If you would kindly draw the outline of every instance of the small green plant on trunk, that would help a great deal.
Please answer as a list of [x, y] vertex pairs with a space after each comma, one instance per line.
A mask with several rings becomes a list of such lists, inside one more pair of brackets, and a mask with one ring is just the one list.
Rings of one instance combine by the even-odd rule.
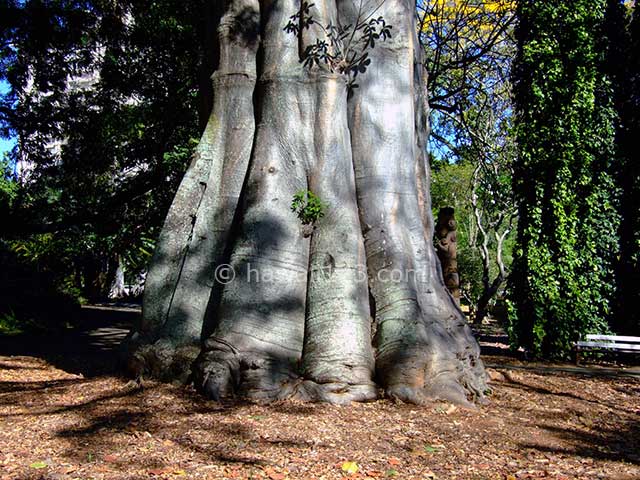
[[312, 192], [308, 190], [301, 190], [295, 194], [291, 205], [291, 209], [298, 217], [304, 226], [312, 226], [320, 219], [325, 216], [328, 205]]

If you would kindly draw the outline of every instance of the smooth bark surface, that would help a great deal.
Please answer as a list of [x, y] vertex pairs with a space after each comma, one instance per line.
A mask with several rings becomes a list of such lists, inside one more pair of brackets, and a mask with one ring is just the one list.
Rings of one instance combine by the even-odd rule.
[[113, 263], [115, 263], [115, 271], [113, 274], [113, 278], [110, 285], [108, 299], [121, 299], [126, 297], [127, 293], [125, 283], [125, 276], [123, 267], [123, 263], [120, 256], [116, 256]]
[[219, 23], [219, 66], [213, 76], [214, 104], [208, 123], [191, 164], [178, 190], [162, 230], [145, 284], [142, 326], [131, 336], [132, 356], [130, 366], [134, 372], [146, 371], [161, 378], [187, 380], [191, 363], [200, 351], [201, 336], [207, 329], [205, 318], [214, 320], [208, 310], [212, 307], [216, 268], [224, 252], [247, 168], [255, 129], [253, 98], [256, 76], [256, 57], [259, 41], [259, 16], [257, 2], [239, 0], [229, 4]]
[[[438, 397], [462, 403], [483, 399], [486, 383], [478, 346], [453, 298], [446, 290], [432, 241], [433, 227], [430, 211], [426, 149], [428, 107], [425, 94], [422, 62], [414, 24], [414, 4], [406, 0], [388, 0], [382, 3], [324, 0], [309, 9], [314, 22], [298, 36], [284, 30], [291, 16], [301, 10], [297, 0], [230, 0], [219, 26], [220, 66], [214, 77], [214, 111], [195, 159], [171, 208], [155, 255], [145, 293], [143, 325], [131, 338], [130, 366], [135, 373], [185, 380], [190, 372], [197, 388], [214, 399], [239, 396], [260, 400], [291, 398], [338, 403], [376, 399], [382, 388], [387, 395], [419, 404]], [[370, 65], [357, 76], [357, 88], [348, 89], [346, 77], [325, 65], [304, 67], [306, 46], [326, 38], [326, 25], [356, 25], [371, 13], [393, 26], [392, 37], [369, 50]], [[328, 206], [310, 231], [290, 209], [295, 193], [311, 191]], [[219, 266], [225, 264], [225, 275], [221, 278]]]

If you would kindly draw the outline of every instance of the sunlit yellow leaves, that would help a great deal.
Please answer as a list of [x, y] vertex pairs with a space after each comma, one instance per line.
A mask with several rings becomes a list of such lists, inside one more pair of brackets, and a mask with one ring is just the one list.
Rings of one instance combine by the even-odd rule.
[[358, 464], [354, 462], [348, 461], [349, 462], [344, 462], [341, 467], [342, 471], [343, 471], [348, 474], [354, 474], [358, 472], [359, 468]]
[[424, 34], [436, 28], [442, 28], [446, 32], [447, 24], [451, 30], [455, 29], [458, 38], [467, 38], [471, 34], [476, 36], [489, 35], [495, 30], [496, 18], [512, 14], [515, 10], [515, 0], [487, 0], [483, 1], [463, 0], [422, 0], [417, 3], [421, 21], [420, 28]]
[[486, 0], [482, 1], [462, 0], [425, 0], [420, 2], [425, 10], [443, 12], [448, 14], [452, 17], [459, 13], [463, 14], [466, 16], [475, 15], [479, 13], [489, 14], [492, 13], [502, 13], [508, 11], [514, 11], [517, 3], [513, 0]]

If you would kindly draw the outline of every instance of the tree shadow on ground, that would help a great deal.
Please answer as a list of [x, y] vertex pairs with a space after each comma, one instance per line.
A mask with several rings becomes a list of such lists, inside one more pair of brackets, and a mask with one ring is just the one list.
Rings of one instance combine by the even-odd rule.
[[[296, 462], [308, 462], [318, 458], [334, 460], [337, 440], [311, 436], [309, 430], [286, 428], [290, 424], [313, 425], [318, 417], [341, 416], [334, 406], [281, 401], [265, 407], [246, 402], [214, 402], [206, 400], [190, 388], [143, 381], [142, 385], [113, 377], [73, 378], [58, 371], [40, 372], [41, 361], [34, 359], [1, 359], [3, 363], [19, 367], [5, 371], [7, 382], [0, 384], [0, 420], [5, 434], [21, 435], [26, 432], [56, 447], [51, 464], [60, 472], [70, 464], [80, 472], [96, 474], [109, 473], [108, 478], [159, 475], [151, 472], [174, 469], [189, 471], [194, 468], [214, 478], [222, 478], [220, 469], [237, 469], [245, 479], [249, 471], [270, 471], [276, 458], [294, 458]], [[640, 438], [637, 410], [631, 402], [639, 387], [634, 379], [589, 378], [555, 373], [542, 375], [525, 372], [500, 381], [494, 405], [481, 412], [453, 413], [454, 417], [469, 424], [475, 419], [482, 424], [474, 428], [479, 431], [488, 425], [495, 430], [520, 430], [527, 433], [499, 437], [497, 441], [507, 443], [498, 447], [531, 458], [573, 458], [574, 466], [587, 459], [615, 464], [640, 465], [637, 454]], [[409, 432], [426, 428], [432, 438], [451, 430], [451, 421], [428, 430], [433, 410], [399, 406], [383, 408], [395, 410], [394, 419], [412, 412], [414, 416]], [[408, 443], [390, 423], [385, 435], [362, 437], [360, 441], [371, 441], [373, 447], [398, 453], [427, 441]], [[22, 452], [26, 464], [44, 457], [31, 458]], [[361, 414], [375, 411], [363, 406], [357, 410]], [[24, 381], [19, 380], [19, 368], [25, 367]], [[585, 415], [594, 425], [580, 423]], [[206, 466], [215, 466], [215, 476]], [[616, 409], [616, 397], [622, 402]], [[342, 428], [350, 428], [347, 421]], [[358, 423], [358, 417], [349, 420]]]
[[[87, 447], [93, 452], [115, 452], [130, 440], [136, 446], [142, 441], [155, 450], [166, 450], [169, 456], [173, 449], [181, 450], [202, 463], [218, 463], [251, 466], [266, 466], [269, 462], [253, 453], [263, 447], [272, 446], [291, 448], [305, 445], [305, 440], [296, 438], [266, 438], [261, 435], [261, 416], [244, 416], [245, 408], [250, 408], [250, 404], [239, 402], [222, 406], [200, 397], [191, 389], [171, 389], [171, 404], [164, 405], [164, 411], [152, 413], [144, 405], [149, 396], [161, 396], [167, 393], [165, 385], [157, 385], [150, 388], [131, 390], [122, 395], [107, 395], [80, 407], [72, 407], [82, 418], [80, 425], [59, 429], [54, 435], [66, 439], [70, 445], [64, 456], [75, 461], [82, 461], [87, 455]], [[138, 468], [156, 468], [165, 465], [156, 459], [150, 461], [144, 457], [136, 459]], [[205, 439], [211, 433], [220, 441], [212, 442]], [[104, 413], [105, 403], [115, 403], [115, 404]], [[237, 419], [239, 412], [243, 412], [242, 419]]]
[[[545, 395], [549, 395], [557, 397], [564, 397], [568, 399], [574, 399], [583, 402], [611, 409], [618, 410], [628, 413], [633, 413], [633, 410], [622, 407], [614, 403], [608, 402], [602, 399], [591, 399], [584, 395], [570, 391], [555, 391], [548, 388], [533, 385], [517, 380], [508, 371], [503, 371], [502, 374], [508, 383], [510, 387], [520, 389]], [[591, 375], [569, 375], [577, 380], [584, 377], [588, 377]], [[607, 375], [607, 378], [613, 376]]]
[[543, 427], [548, 431], [553, 433], [573, 445], [569, 448], [560, 448], [535, 444], [520, 444], [524, 448], [534, 448], [538, 450], [555, 454], [574, 455], [586, 458], [591, 458], [610, 461], [625, 462], [640, 465], [640, 417], [626, 419], [626, 423], [609, 426], [599, 425], [597, 432], [588, 432], [580, 429], [556, 427], [549, 425]]
[[[81, 377], [39, 381], [30, 381], [26, 375], [24, 381], [0, 381], [0, 407], [4, 411], [0, 418], [1, 423], [27, 422], [34, 425], [46, 425], [48, 434], [64, 443], [55, 460], [99, 468], [109, 467], [124, 472], [165, 468], [175, 451], [185, 453], [202, 464], [218, 464], [263, 467], [270, 463], [253, 452], [267, 448], [293, 448], [306, 445], [306, 439], [283, 436], [262, 437], [260, 424], [266, 417], [248, 413], [255, 404], [240, 401], [220, 403], [209, 401], [190, 388], [152, 382], [136, 383], [108, 376], [85, 378]], [[16, 364], [6, 361], [14, 375], [22, 369], [26, 371], [51, 370], [46, 364], [24, 357], [16, 360]], [[274, 410], [292, 415], [307, 415], [313, 413], [314, 406], [291, 404], [289, 409], [283, 404], [274, 404]], [[214, 435], [221, 441], [215, 442], [203, 440], [205, 433]], [[145, 449], [150, 449], [162, 455], [143, 455]], [[132, 458], [126, 455], [131, 452], [137, 453]]]
[[[555, 455], [565, 455], [619, 462], [627, 462], [640, 466], [640, 416], [637, 408], [633, 405], [618, 403], [605, 395], [605, 388], [624, 394], [632, 399], [637, 392], [639, 387], [630, 380], [618, 377], [617, 382], [624, 382], [624, 386], [619, 384], [613, 385], [611, 376], [595, 378], [588, 375], [574, 375], [554, 372], [538, 373], [542, 377], [552, 376], [563, 377], [565, 381], [550, 388], [515, 378], [510, 372], [502, 371], [505, 385], [517, 391], [547, 396], [560, 408], [541, 408], [530, 406], [535, 414], [528, 419], [528, 425], [541, 430], [562, 441], [562, 447], [552, 444], [537, 443], [534, 439], [528, 442], [520, 442], [519, 446], [523, 449], [533, 449]], [[594, 391], [581, 391], [579, 382], [587, 377], [601, 385], [600, 395], [594, 395]], [[595, 421], [590, 420], [587, 416], [595, 414]]]

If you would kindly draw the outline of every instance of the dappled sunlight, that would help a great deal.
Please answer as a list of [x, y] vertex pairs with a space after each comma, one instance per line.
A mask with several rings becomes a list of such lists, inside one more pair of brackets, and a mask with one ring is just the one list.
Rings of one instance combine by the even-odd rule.
[[190, 388], [143, 381], [141, 385], [114, 377], [96, 377], [89, 379], [62, 371], [34, 357], [0, 357], [0, 421], [4, 433], [0, 439], [0, 463], [9, 478], [40, 478], [41, 473], [63, 479], [89, 476], [107, 479], [143, 477], [264, 478], [341, 478], [343, 462], [355, 462], [362, 474], [374, 479], [392, 470], [401, 478], [425, 478], [425, 472], [447, 479], [490, 478], [521, 475], [590, 478], [604, 474], [630, 479], [640, 475], [638, 450], [640, 406], [636, 403], [640, 380], [632, 378], [588, 377], [558, 372], [509, 371], [505, 366], [491, 371], [493, 393], [490, 405], [469, 411], [442, 402], [420, 407], [382, 401], [341, 407], [293, 402], [279, 402], [266, 406], [248, 403], [212, 403], [195, 394]]

